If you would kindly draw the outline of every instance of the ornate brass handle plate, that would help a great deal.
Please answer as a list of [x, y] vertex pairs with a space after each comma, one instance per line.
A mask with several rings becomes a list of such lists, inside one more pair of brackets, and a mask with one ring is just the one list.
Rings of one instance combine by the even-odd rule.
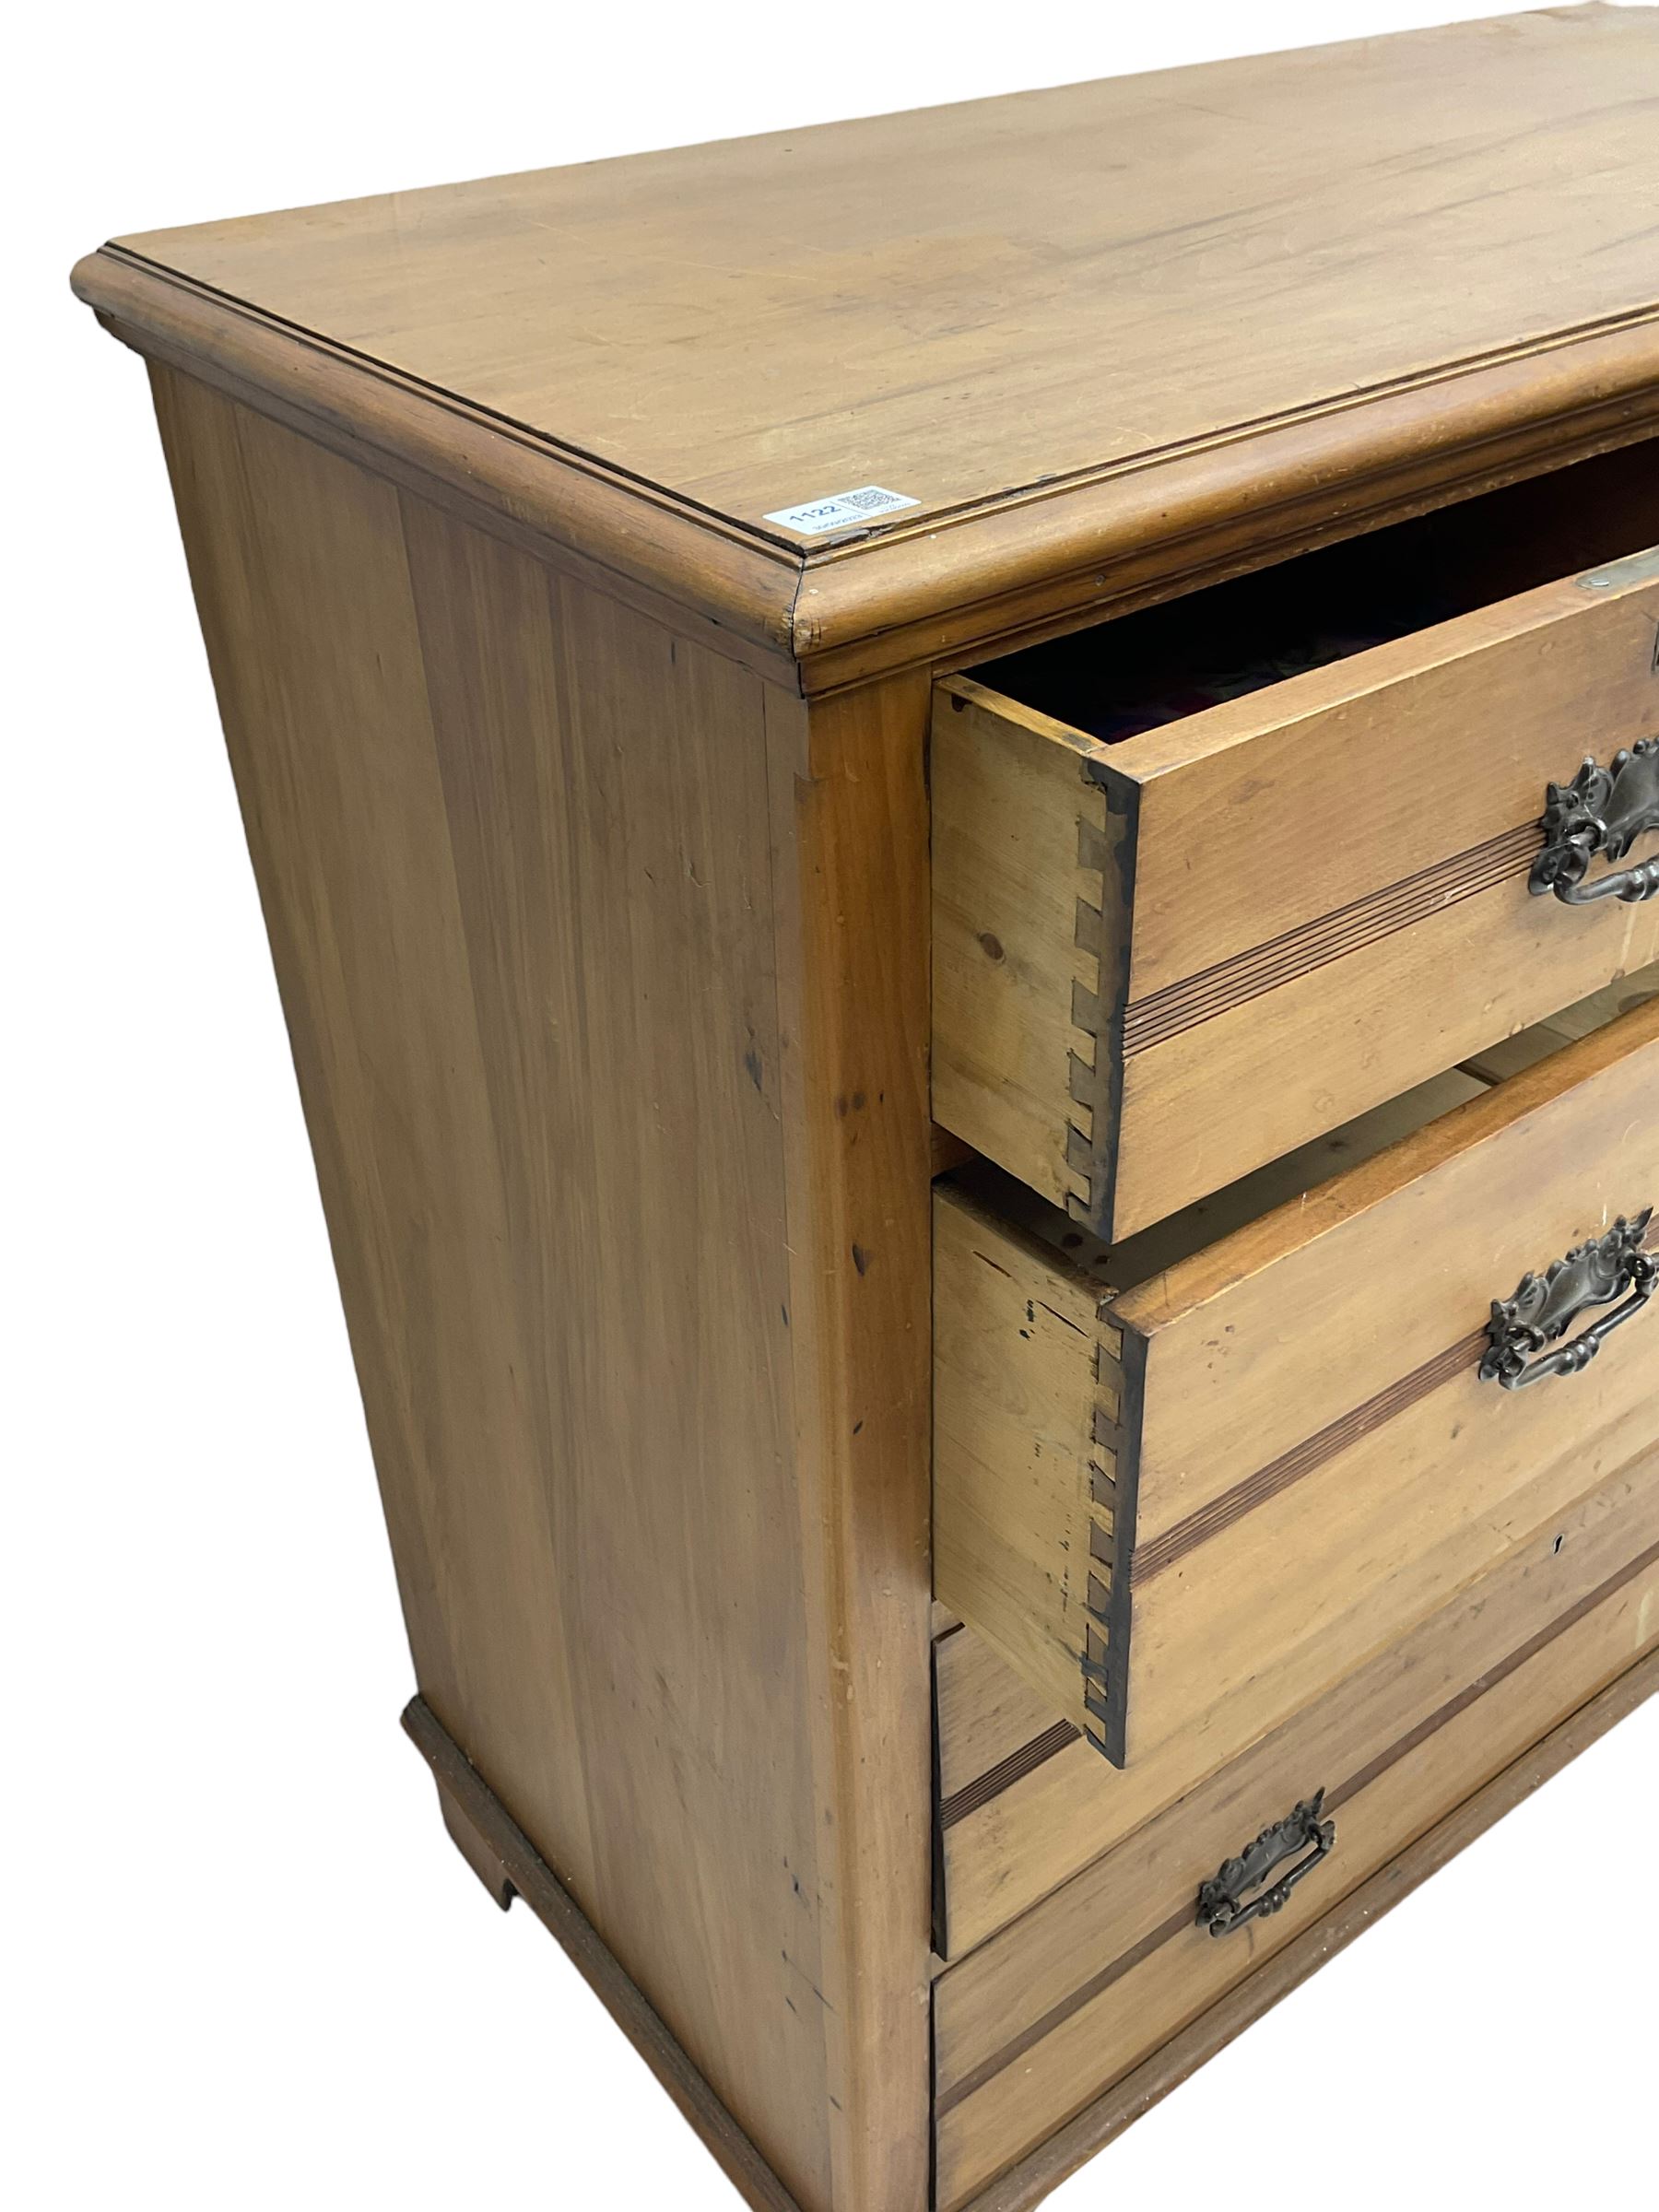
[[1571, 784], [1550, 784], [1542, 825], [1546, 842], [1530, 873], [1529, 887], [1535, 897], [1552, 892], [1563, 903], [1581, 905], [1612, 900], [1636, 904], [1659, 895], [1659, 855], [1591, 878], [1589, 872], [1594, 861], [1623, 862], [1641, 835], [1659, 830], [1659, 739], [1650, 738], [1617, 754], [1609, 769], [1587, 758]]
[[[1196, 1923], [1217, 1937], [1284, 1908], [1296, 1886], [1335, 1848], [1335, 1821], [1322, 1818], [1324, 1793], [1323, 1789], [1278, 1822], [1267, 1828], [1237, 1856], [1225, 1862], [1214, 1877], [1203, 1884], [1197, 1898]], [[1265, 1890], [1261, 1888], [1284, 1862], [1300, 1852], [1306, 1853]]]
[[[1635, 1218], [1619, 1219], [1600, 1239], [1588, 1241], [1551, 1265], [1544, 1275], [1527, 1274], [1510, 1300], [1494, 1300], [1488, 1330], [1489, 1346], [1479, 1371], [1481, 1380], [1497, 1380], [1505, 1389], [1517, 1390], [1549, 1376], [1579, 1373], [1592, 1362], [1610, 1335], [1638, 1314], [1659, 1289], [1659, 1256], [1643, 1249], [1653, 1209], [1650, 1207]], [[1624, 1300], [1573, 1339], [1559, 1341], [1583, 1311]]]

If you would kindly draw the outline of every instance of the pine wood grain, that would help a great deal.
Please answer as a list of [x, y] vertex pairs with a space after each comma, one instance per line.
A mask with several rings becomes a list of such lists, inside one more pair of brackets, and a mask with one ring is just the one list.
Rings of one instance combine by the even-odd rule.
[[[1481, 1586], [1500, 1618], [1489, 1626], [1469, 1603], [1402, 1646], [1392, 1670], [1375, 1666], [1349, 1681], [1169, 1807], [945, 1977], [939, 1988], [939, 2089], [943, 2103], [959, 2102], [966, 2084], [1009, 2062], [1113, 1969], [1148, 1943], [1164, 1943], [1171, 1927], [1191, 1928], [1198, 1889], [1221, 1864], [1297, 1804], [1323, 1791], [1334, 1816], [1405, 1747], [1425, 1738], [1482, 1690], [1611, 1598], [1651, 1591], [1659, 1565], [1651, 1465], [1640, 1463], [1626, 1474], [1624, 1510], [1612, 1524], [1623, 1541], [1599, 1575], [1585, 1585], [1583, 1571], [1559, 1575], [1536, 1558], [1530, 1585], [1501, 1576]], [[1454, 1640], [1454, 1627], [1470, 1633], [1486, 1664]], [[1406, 1660], [1426, 1670], [1423, 1680], [1406, 1671]]]
[[1032, 1241], [1012, 1235], [996, 1216], [947, 1187], [936, 1194], [934, 1215], [935, 1368], [935, 1588], [943, 1603], [974, 1623], [1059, 1714], [1081, 1723], [1082, 1658], [1095, 1595], [1111, 1573], [1112, 1454], [1099, 1431], [1121, 1411], [1122, 1377], [1098, 1315], [1101, 1294], [1088, 1279]]
[[445, 1825], [483, 1884], [505, 1911], [519, 1897], [553, 1934], [753, 2212], [802, 2212], [753, 2145], [716, 2098], [662, 2019], [607, 1948], [554, 1873], [418, 1697], [404, 1713], [404, 1727], [432, 1768]]
[[[752, 2202], [786, 2212], [921, 2212], [1077, 2136], [1104, 2078], [1131, 2080], [1218, 1991], [1185, 1967], [1095, 2030], [1069, 1971], [1159, 1909], [1173, 1794], [1225, 1811], [1278, 1777], [1263, 1735], [1306, 1725], [1357, 1743], [1389, 1701], [1384, 1658], [1487, 1587], [1495, 1625], [1578, 1576], [1606, 1531], [1581, 1493], [1653, 1436], [1652, 1389], [1619, 1354], [1506, 1428], [1453, 1371], [1235, 1512], [1236, 1492], [1307, 1448], [1274, 1430], [1270, 1292], [1288, 1297], [1282, 1396], [1323, 1419], [1331, 1376], [1366, 1369], [1395, 1312], [1324, 1267], [1323, 1247], [1400, 1278], [1461, 1223], [1489, 1263], [1541, 1264], [1592, 1196], [1559, 1148], [1643, 1165], [1653, 1061], [1574, 1046], [1586, 1104], [1511, 1030], [1659, 952], [1646, 912], [1517, 910], [1533, 782], [1654, 724], [1645, 599], [1524, 589], [1477, 503], [1456, 522], [1493, 606], [1112, 755], [1054, 719], [935, 678], [985, 656], [1538, 475], [1563, 577], [1609, 514], [1642, 508], [1659, 446], [1659, 259], [1645, 219], [1659, 17], [1593, 7], [151, 235], [106, 246], [74, 278], [108, 326], [147, 357], [311, 1128], [421, 1691], [412, 1712], [459, 1849], [492, 1892], [531, 1896]], [[1023, 1512], [1023, 1549], [946, 1510], [930, 1582], [932, 1181], [980, 1147], [1029, 1173], [1058, 1230], [944, 1211], [942, 1326], [946, 1473], [994, 1441]], [[1507, 1073], [1512, 1113], [1412, 1138], [1418, 1229], [1375, 1152], [1406, 1083], [1464, 1090]], [[1472, 1782], [1449, 1723], [1432, 1760], [1363, 1792], [1362, 1866]], [[1147, 1677], [1136, 1764], [1113, 1775], [1051, 1705], [1063, 1687], [1098, 1734], [1132, 1624]], [[821, 541], [772, 521], [771, 509], [875, 479], [915, 497], [893, 520]], [[1087, 1930], [1041, 1899], [1108, 1848], [1125, 1853]], [[959, 1620], [992, 1584], [1034, 1694]], [[993, 1983], [1003, 1923], [1026, 1911], [1043, 1951], [1030, 1982]], [[1413, 789], [1482, 749], [1420, 855]], [[1230, 871], [1224, 821], [1253, 845], [1300, 839], [1302, 870]], [[1018, 1245], [1014, 1352], [982, 1232]], [[1425, 1330], [1474, 1293], [1448, 1263], [1411, 1311]], [[1507, 1708], [1517, 1743], [1550, 1725], [1565, 1679]], [[935, 2198], [929, 2071], [935, 2027], [945, 2075]], [[1106, 1277], [1065, 1209], [1120, 1236]], [[1297, 1225], [1270, 1210], [1340, 1167]], [[1505, 1156], [1489, 1189], [1458, 1177], [1480, 1148]], [[1085, 1619], [1043, 1618], [1056, 1586], [1083, 1592]], [[1030, 2035], [1031, 2095], [997, 2059]], [[1134, 1318], [1126, 1339], [1098, 1311], [1109, 1281]], [[1263, 1072], [1288, 1066], [1306, 1103], [1288, 1110]], [[1288, 1618], [1287, 1560], [1316, 1593]], [[1561, 1642], [1593, 1668], [1589, 1615]], [[1318, 1703], [1345, 1669], [1361, 1705]]]
[[972, 2199], [971, 2212], [1030, 2212], [1047, 2194], [1202, 2065], [1420, 1885], [1659, 1689], [1659, 1655], [1650, 1651], [1477, 1792], [1414, 1841], [1335, 1909], [1285, 1945], [1142, 2063]]
[[796, 1488], [809, 1568], [799, 1636], [808, 1673], [820, 1827], [817, 1865], [826, 1954], [833, 2212], [877, 2212], [925, 2201], [931, 1837], [929, 1214], [933, 1140], [927, 1092], [927, 816], [923, 759], [929, 687], [913, 676], [810, 710], [768, 695], [769, 785], [779, 872], [782, 1129], [788, 1171], [789, 1331], [794, 1352]]
[[[849, 1027], [843, 950], [801, 905], [855, 895], [844, 877], [876, 857], [871, 822], [821, 850], [841, 793], [874, 799], [834, 748], [800, 794], [779, 765], [811, 735], [798, 702], [782, 731], [757, 676], [206, 389], [158, 370], [157, 399], [300, 1077], [422, 1693], [805, 2212], [877, 2212], [867, 2143], [925, 2164], [928, 1730], [925, 1406], [926, 1100], [923, 938], [908, 978], [882, 953], [891, 1013]], [[882, 1100], [853, 1165], [785, 1138], [835, 1121], [833, 1083], [853, 1072]], [[918, 900], [919, 745], [896, 778], [890, 895]], [[882, 1262], [866, 1288], [844, 1239], [849, 1220]], [[892, 1690], [850, 1704], [842, 1662]], [[822, 1444], [868, 1417], [867, 1441], [849, 1457]]]
[[[1279, 1912], [1218, 1940], [1194, 1924], [1197, 1886], [1216, 1865], [1194, 1857], [1203, 1872], [1145, 1940], [1097, 1968], [1087, 1898], [1079, 1895], [1074, 1914], [1058, 1899], [1043, 1918], [1019, 1924], [935, 1984], [939, 2206], [952, 2212], [1321, 1919], [1341, 1898], [1389, 1863], [1651, 1651], [1659, 1629], [1659, 1562], [1651, 1558], [1641, 1571], [1466, 1702], [1459, 1699], [1370, 1768], [1347, 1768], [1335, 1795], [1336, 1848]], [[1255, 1776], [1232, 1803], [1225, 1776], [1213, 1804], [1197, 1809], [1192, 1835], [1207, 1848], [1235, 1811], [1248, 1823], [1220, 1853], [1227, 1856], [1254, 1836], [1244, 1805], [1277, 1804], [1276, 1819], [1335, 1775], [1308, 1776], [1299, 1765], [1277, 1775], [1282, 1805]], [[1126, 1911], [1150, 1918], [1188, 1861], [1150, 1875], [1151, 1890], [1136, 1898], [1135, 1869], [1125, 1869]], [[1337, 1747], [1308, 1745], [1308, 1755], [1335, 1756]], [[1022, 2006], [1031, 2018], [1026, 2035], [1018, 2033]]]
[[[453, 494], [650, 582], [753, 638], [782, 638], [817, 690], [945, 659], [1241, 566], [1643, 436], [1659, 425], [1659, 265], [1642, 212], [1656, 35], [1648, 11], [1584, 7], [1230, 63], [130, 238], [81, 264], [76, 286], [122, 335], [332, 428], [370, 423], [394, 461], [416, 453]], [[919, 502], [845, 544], [801, 539], [764, 518], [786, 506], [877, 480]]]
[[1027, 1752], [1046, 1732], [1053, 1719], [1052, 1703], [999, 1658], [980, 1635], [959, 1624], [935, 1642], [935, 1682], [941, 1812], [947, 1830], [965, 1817], [959, 1803], [970, 1793], [997, 1795], [990, 1782], [1006, 1761]]
[[[944, 684], [935, 719], [935, 1114], [958, 1135], [1115, 1241], [1659, 956], [1659, 905], [1567, 910], [1526, 888], [1547, 794], [1589, 752], [1603, 759], [1659, 732], [1659, 580], [1635, 573], [1605, 591], [1562, 578], [1116, 742], [1103, 743], [966, 677]], [[1112, 631], [1097, 632], [1101, 700], [1112, 702]], [[1659, 530], [1659, 479], [1635, 518]], [[1275, 580], [1288, 605], [1298, 592], [1294, 565]]]
[[[1038, 1757], [1048, 1743], [1048, 1711], [970, 1630], [940, 1647], [937, 1668], [941, 1775], [949, 1774], [954, 1796], [942, 1804], [942, 1868], [949, 1958], [961, 1958], [1008, 1924], [1051, 1910], [1055, 1895], [1097, 1897], [1089, 1923], [1112, 1912], [1112, 1868], [1175, 1808], [1194, 1803], [1212, 1775], [1281, 1757], [1293, 1768], [1304, 1755], [1289, 1747], [1327, 1741], [1356, 1769], [1421, 1723], [1458, 1690], [1583, 1600], [1659, 1538], [1659, 1471], [1650, 1450], [1574, 1500], [1511, 1556], [1319, 1700], [1264, 1735], [1248, 1713], [1223, 1714], [1204, 1735], [1176, 1739], [1123, 1774], [1105, 1766], [1078, 1735]], [[1253, 1834], [1279, 1813], [1269, 1811], [1247, 1830]]]
[[[1139, 1431], [1137, 1549], [1175, 1528], [1482, 1328], [1491, 1301], [1623, 1214], [1640, 1213], [1659, 1188], [1659, 1132], [1646, 1108], [1659, 1081], [1659, 1006], [1646, 1006], [1450, 1116], [1310, 1198], [1128, 1294], [1114, 1312], [1120, 1326], [1147, 1338], [1145, 1417]], [[1272, 1529], [1295, 1521], [1291, 1551], [1272, 1553], [1284, 1625], [1312, 1669], [1340, 1665], [1360, 1638], [1403, 1625], [1412, 1606], [1524, 1530], [1526, 1514], [1552, 1511], [1559, 1473], [1629, 1418], [1650, 1418], [1656, 1347], [1636, 1330], [1634, 1346], [1574, 1379], [1583, 1390], [1509, 1394], [1475, 1379], [1473, 1358], [1453, 1380], [1325, 1458], [1274, 1498], [1241, 1497], [1240, 1516], [1189, 1556], [1180, 1571], [1157, 1572], [1135, 1594], [1129, 1676], [1147, 1744], [1193, 1714], [1280, 1649], [1269, 1618], [1244, 1618]], [[1294, 1342], [1285, 1324], [1293, 1312], [1309, 1318]], [[1366, 1577], [1390, 1593], [1388, 1605], [1369, 1596]], [[1275, 1243], [1285, 1264], [1262, 1264]], [[1335, 1315], [1333, 1335], [1312, 1318]]]
[[[933, 1112], [960, 1139], [1016, 1171], [1056, 1206], [1088, 1194], [1088, 1176], [1072, 1168], [1073, 1142], [1093, 1143], [1096, 1040], [1079, 1026], [1077, 999], [1093, 1006], [1120, 959], [1129, 917], [1112, 864], [1121, 841], [1121, 823], [1109, 822], [1105, 794], [1081, 772], [1088, 741], [1047, 717], [982, 698], [974, 687], [958, 682], [935, 703], [931, 730], [932, 844]], [[1071, 1081], [1081, 1068], [1088, 1085]]]
[[[917, 497], [922, 517], [1430, 372], [1659, 301], [1659, 267], [1643, 221], [1654, 104], [1639, 88], [1659, 53], [1645, 13], [1536, 16], [1220, 64], [127, 238], [129, 250], [724, 514], [757, 524], [768, 512], [873, 480]], [[1134, 181], [1157, 174], [1152, 206]], [[1351, 281], [1361, 241], [1368, 281]]]
[[[1262, 998], [1223, 1012], [1130, 1061], [1123, 1077], [1123, 1135], [1112, 1204], [1124, 1235], [1132, 1222], [1161, 1217], [1175, 1189], [1215, 1190], [1330, 1122], [1359, 1114], [1374, 1098], [1429, 1079], [1450, 1064], [1468, 1065], [1502, 1043], [1511, 1025], [1525, 1027], [1659, 956], [1659, 909], [1618, 904], [1606, 929], [1578, 925], [1594, 908], [1568, 910], [1550, 898], [1533, 898], [1518, 876], [1288, 982]], [[1284, 1080], [1290, 1068], [1319, 1071], [1319, 1083]]]
[[[1007, 1219], [964, 1188], [941, 1185], [935, 1198], [936, 1591], [1065, 1719], [1130, 1765], [1175, 1738], [1214, 1733], [1230, 1703], [1268, 1727], [1479, 1574], [1569, 1500], [1588, 1465], [1618, 1464], [1651, 1428], [1654, 1348], [1637, 1328], [1568, 1389], [1504, 1393], [1477, 1376], [1491, 1300], [1659, 1194], [1659, 1145], [1644, 1105], [1659, 1078], [1659, 1003], [1637, 990], [1635, 1008], [1493, 1091], [1451, 1077], [1347, 1132], [1349, 1164], [1331, 1180], [1324, 1146], [1253, 1180], [1265, 1213], [1225, 1234], [1231, 1207], [1218, 1206], [1211, 1243], [1202, 1211], [1113, 1250], [1096, 1246], [1049, 1208]], [[1477, 1096], [1430, 1120], [1460, 1081]]]
[[1527, 1070], [1572, 1041], [1591, 1034], [1621, 1014], [1632, 1012], [1659, 997], [1659, 965], [1650, 965], [1552, 1016], [1547, 1023], [1538, 1024], [1469, 1061], [1468, 1070], [1490, 1085]]

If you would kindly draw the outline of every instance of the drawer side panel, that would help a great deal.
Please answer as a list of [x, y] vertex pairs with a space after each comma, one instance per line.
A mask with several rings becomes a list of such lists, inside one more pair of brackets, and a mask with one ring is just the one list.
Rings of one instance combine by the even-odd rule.
[[935, 1194], [935, 1589], [938, 1601], [968, 1620], [1051, 1702], [1056, 1714], [1085, 1722], [1087, 1643], [1091, 1623], [1104, 1626], [1112, 1573], [1122, 1383], [1114, 1333], [1098, 1321], [1099, 1291], [955, 1192], [942, 1185]]
[[935, 1120], [1060, 1207], [1089, 1221], [1108, 1206], [1122, 1060], [1112, 1033], [1122, 1006], [1133, 825], [1086, 771], [1088, 745], [1062, 724], [1000, 701], [963, 677], [935, 688], [931, 755], [933, 868], [933, 1109]]

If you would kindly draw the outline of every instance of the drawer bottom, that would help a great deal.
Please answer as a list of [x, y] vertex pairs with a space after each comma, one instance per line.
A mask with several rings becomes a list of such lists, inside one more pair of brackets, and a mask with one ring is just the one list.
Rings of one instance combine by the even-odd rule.
[[[1217, 1870], [1215, 1811], [1231, 1794], [1228, 1772], [1165, 1816], [1163, 1837], [1138, 1839], [945, 1973], [935, 1986], [935, 2139], [938, 2212], [1015, 2212], [1036, 2200], [1212, 2052], [1659, 1684], [1659, 1547], [1630, 1561], [1600, 1590], [1359, 1771], [1288, 1776], [1280, 1815], [1324, 1790], [1323, 1815], [1335, 1820], [1335, 1842], [1278, 1909], [1216, 1938], [1196, 1918], [1197, 1887]], [[1121, 1949], [1100, 1934], [1146, 1873], [1140, 1856], [1181, 1868], [1180, 1903]], [[1226, 1848], [1242, 1853], [1260, 1825], [1254, 1814]], [[1182, 1851], [1182, 1828], [1189, 1823], [1206, 1855]], [[1107, 1881], [1121, 1855], [1121, 1881]]]

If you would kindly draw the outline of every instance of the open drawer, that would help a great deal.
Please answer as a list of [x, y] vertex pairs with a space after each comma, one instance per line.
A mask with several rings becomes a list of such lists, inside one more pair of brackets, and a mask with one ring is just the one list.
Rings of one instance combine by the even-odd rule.
[[1247, 1741], [1306, 1702], [1480, 1574], [1583, 1489], [1593, 1454], [1631, 1455], [1659, 1436], [1659, 971], [1650, 970], [1502, 1050], [1500, 1066], [1472, 1062], [1140, 1236], [1109, 1248], [991, 1168], [970, 1169], [935, 1188], [935, 1559], [936, 1595], [1116, 1765], [1133, 1764], [1185, 1730]]
[[[1629, 553], [1659, 538], [1659, 449], [1643, 448], [1382, 532], [1020, 653], [936, 687], [933, 724], [935, 1119], [1108, 1241], [1125, 1237], [1659, 955], [1659, 551]], [[1562, 572], [1590, 545], [1598, 565]]]

